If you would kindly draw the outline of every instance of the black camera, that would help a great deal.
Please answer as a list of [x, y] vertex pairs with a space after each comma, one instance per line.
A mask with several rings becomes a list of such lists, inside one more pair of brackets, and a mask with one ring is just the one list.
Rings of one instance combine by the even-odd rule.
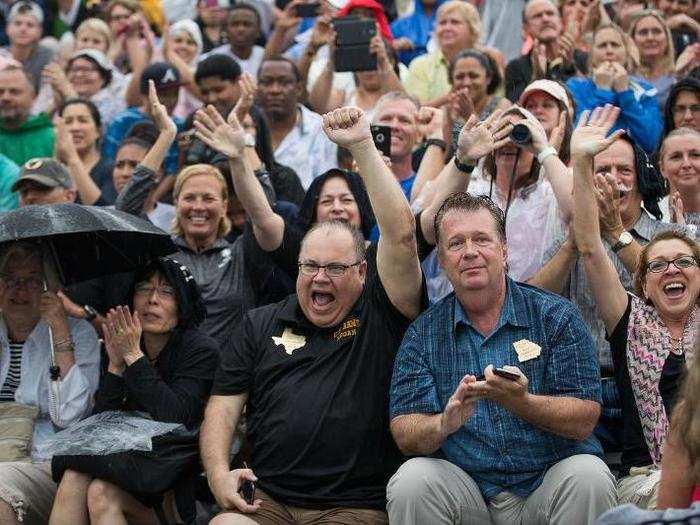
[[335, 52], [334, 56], [335, 68], [336, 72], [357, 71], [373, 71], [377, 69], [377, 56], [370, 53], [369, 46], [371, 40], [376, 34], [376, 25], [374, 20], [362, 19], [355, 16], [347, 16], [334, 19], [333, 25], [337, 35]]
[[532, 141], [532, 136], [529, 128], [525, 125], [520, 123], [514, 125], [510, 133], [510, 140], [514, 143], [518, 145], [523, 145], [528, 144]]

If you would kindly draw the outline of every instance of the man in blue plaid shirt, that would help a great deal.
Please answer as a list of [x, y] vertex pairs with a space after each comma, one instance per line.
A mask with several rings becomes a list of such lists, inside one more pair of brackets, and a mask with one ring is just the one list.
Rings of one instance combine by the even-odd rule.
[[[596, 517], [616, 504], [615, 479], [601, 458], [602, 450], [592, 432], [600, 413], [600, 380], [595, 346], [576, 307], [561, 297], [507, 278], [504, 213], [487, 198], [460, 193], [448, 197], [434, 220], [440, 262], [455, 291], [418, 318], [407, 331], [395, 362], [391, 391], [391, 429], [398, 446], [406, 455], [423, 456], [405, 462], [388, 484], [388, 509], [391, 523], [411, 524], [514, 523], [592, 523]], [[477, 125], [470, 140], [489, 142]], [[456, 162], [457, 169], [468, 170], [466, 163]]]

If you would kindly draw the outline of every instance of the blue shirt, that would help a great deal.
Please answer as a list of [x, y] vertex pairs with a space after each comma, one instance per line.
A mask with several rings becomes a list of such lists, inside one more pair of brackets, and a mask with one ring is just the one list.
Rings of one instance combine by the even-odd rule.
[[[130, 107], [116, 115], [108, 127], [103, 139], [102, 152], [102, 157], [112, 162], [115, 160], [119, 145], [126, 137], [133, 126], [139, 122], [152, 121], [150, 117], [142, 112], [139, 107]], [[169, 175], [176, 174], [178, 169], [178, 152], [177, 141], [174, 140], [166, 155], [164, 162], [165, 173]], [[182, 131], [184, 127], [184, 121], [178, 117], [171, 117], [176, 124], [178, 132]]]
[[[433, 414], [441, 413], [465, 374], [479, 376], [490, 363], [497, 367], [516, 365], [529, 380], [529, 392], [533, 394], [577, 398], [601, 403], [601, 385], [595, 346], [578, 311], [572, 303], [554, 294], [507, 278], [507, 293], [498, 323], [493, 333], [485, 338], [473, 327], [453, 293], [432, 306], [411, 325], [405, 335], [394, 365], [390, 406], [391, 418], [412, 413]], [[475, 480], [486, 501], [504, 491], [525, 498], [540, 485], [547, 469], [558, 461], [577, 454], [602, 455], [602, 448], [593, 435], [582, 441], [557, 436], [525, 421], [492, 400], [479, 400], [473, 414], [460, 429], [444, 440], [441, 450], [447, 460], [459, 466]], [[540, 356], [519, 363], [513, 343], [524, 339], [541, 346]]]
[[0, 153], [0, 212], [6, 212], [11, 211], [19, 207], [19, 192], [13, 192], [11, 188], [18, 179], [20, 170], [19, 166], [7, 157]]
[[[406, 198], [409, 203], [411, 202], [411, 194], [412, 188], [416, 178], [417, 173], [416, 175], [415, 171], [409, 178], [399, 181], [400, 186]], [[379, 233], [379, 228], [376, 223], [371, 230], [369, 240], [374, 242], [378, 242], [380, 234]]]
[[616, 122], [610, 132], [620, 129], [625, 129], [639, 146], [649, 154], [653, 153], [656, 149], [663, 130], [663, 123], [655, 88], [643, 79], [631, 76], [629, 86], [626, 91], [618, 92], [600, 88], [589, 78], [571, 77], [566, 83], [575, 101], [575, 115], [574, 122], [578, 122], [581, 113], [586, 110], [591, 110], [609, 103], [620, 108], [620, 113]]

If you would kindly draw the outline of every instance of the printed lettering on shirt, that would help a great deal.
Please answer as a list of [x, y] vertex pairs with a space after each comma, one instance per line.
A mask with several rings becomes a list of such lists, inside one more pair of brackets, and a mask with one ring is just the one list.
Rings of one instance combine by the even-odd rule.
[[358, 318], [353, 318], [344, 322], [342, 326], [333, 334], [334, 339], [337, 341], [350, 337], [355, 336], [357, 332], [360, 322]]
[[305, 336], [294, 334], [292, 328], [286, 327], [281, 336], [272, 336], [272, 339], [276, 346], [282, 345], [285, 351], [288, 355], [292, 355], [292, 352], [306, 345], [306, 340]]
[[541, 347], [535, 343], [526, 339], [521, 339], [523, 340], [516, 341], [513, 345], [517, 353], [519, 362], [522, 363], [531, 360], [540, 356], [541, 352]]
[[222, 260], [218, 265], [219, 269], [223, 267], [230, 262], [231, 258], [231, 249], [229, 248], [225, 248], [221, 253]]

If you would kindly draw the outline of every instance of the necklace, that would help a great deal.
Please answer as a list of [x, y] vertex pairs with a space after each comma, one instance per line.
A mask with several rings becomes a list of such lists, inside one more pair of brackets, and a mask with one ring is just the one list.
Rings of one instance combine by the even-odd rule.
[[672, 345], [671, 352], [677, 355], [682, 355], [684, 350], [683, 345], [683, 336], [676, 338], [671, 336], [670, 338], [672, 343]]

